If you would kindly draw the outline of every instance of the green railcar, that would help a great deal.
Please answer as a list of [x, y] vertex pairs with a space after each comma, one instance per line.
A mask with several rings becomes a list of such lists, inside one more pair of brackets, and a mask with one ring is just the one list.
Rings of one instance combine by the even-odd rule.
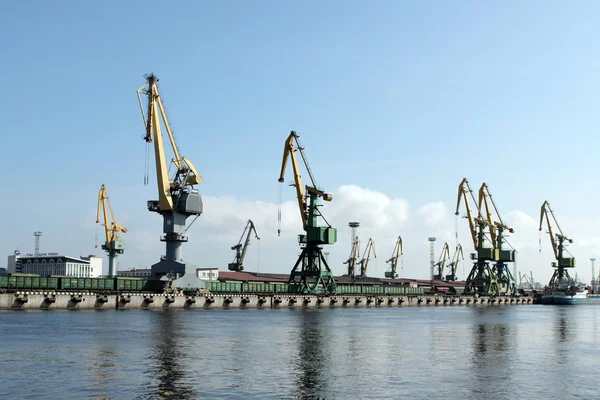
[[59, 286], [59, 278], [53, 277], [47, 277], [47, 284], [46, 288], [50, 290], [58, 290]]
[[0, 289], [8, 289], [8, 285], [9, 277], [7, 276], [0, 276]]

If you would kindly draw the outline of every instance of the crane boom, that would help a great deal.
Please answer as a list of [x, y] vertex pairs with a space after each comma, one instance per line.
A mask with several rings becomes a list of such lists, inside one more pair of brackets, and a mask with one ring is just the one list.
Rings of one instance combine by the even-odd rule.
[[[332, 195], [316, 189], [316, 183], [313, 176], [304, 153], [304, 148], [300, 145], [299, 138], [295, 131], [292, 131], [285, 142], [279, 182], [283, 184], [287, 163], [288, 157], [291, 161], [294, 175], [294, 182], [291, 186], [295, 186], [296, 190], [298, 204], [303, 224], [305, 231], [308, 225], [309, 210], [306, 192], [314, 194], [326, 201], [331, 201], [333, 197]], [[295, 152], [299, 151], [310, 178], [312, 185], [304, 187], [301, 176], [299, 164]]]
[[392, 253], [392, 257], [385, 262], [390, 264], [390, 269], [385, 272], [385, 277], [388, 278], [392, 278], [392, 279], [397, 277], [397, 265], [399, 257], [403, 254], [402, 243], [402, 237], [398, 236], [394, 249]]
[[[138, 89], [137, 93], [141, 111], [147, 134], [142, 138], [148, 143], [154, 143], [155, 156], [159, 198], [157, 211], [172, 211], [178, 205], [173, 202], [173, 196], [177, 195], [187, 187], [202, 183], [202, 177], [197, 171], [192, 162], [185, 157], [181, 156], [168, 120], [157, 85], [158, 79], [152, 74], [147, 77], [147, 82]], [[172, 179], [169, 179], [163, 140], [161, 118], [167, 133], [174, 155], [171, 161], [177, 168]], [[145, 115], [141, 95], [147, 95], [147, 110]]]
[[[236, 255], [233, 262], [228, 265], [229, 270], [238, 272], [243, 270], [243, 263], [250, 241], [250, 236], [253, 231], [254, 233], [256, 240], [260, 240], [254, 224], [251, 220], [248, 220], [241, 237], [237, 245], [232, 246], [231, 249], [236, 251]], [[244, 241], [243, 246], [242, 241]]]
[[[483, 183], [479, 191], [478, 207], [480, 211], [485, 207], [490, 237], [495, 248], [496, 246], [498, 238], [496, 230], [498, 228], [509, 231], [510, 233], [514, 233], [514, 229], [507, 226], [503, 222], [490, 192], [487, 184]], [[492, 208], [497, 218], [495, 220], [492, 212]]]
[[[116, 276], [116, 272], [114, 264], [114, 260], [118, 254], [122, 254], [124, 251], [124, 246], [121, 238], [120, 233], [126, 233], [127, 229], [117, 223], [111, 206], [109, 197], [107, 193], [105, 185], [103, 184], [100, 189], [98, 196], [97, 213], [97, 218], [96, 223], [100, 223], [101, 214], [103, 217], [103, 223], [105, 234], [105, 243], [100, 247], [108, 253], [109, 257], [109, 276]], [[109, 217], [109, 211], [110, 213], [110, 220]]]
[[464, 199], [464, 202], [467, 214], [467, 218], [469, 222], [469, 227], [472, 240], [475, 250], [482, 246], [483, 242], [480, 242], [480, 235], [478, 235], [478, 228], [481, 228], [481, 223], [482, 221], [480, 213], [478, 208], [478, 215], [474, 218], [470, 203], [469, 198], [476, 204], [472, 189], [470, 187], [467, 178], [464, 178], [459, 185], [455, 216], [459, 214], [461, 199]]
[[373, 254], [373, 257], [376, 258], [376, 255], [374, 241], [370, 237], [364, 251], [363, 256], [359, 263], [361, 267], [361, 271], [360, 274], [361, 278], [363, 278], [367, 276], [368, 266], [370, 260], [371, 252], [372, 250]]
[[461, 244], [459, 243], [456, 248], [454, 255], [449, 265], [448, 266], [449, 270], [450, 270], [448, 275], [446, 275], [446, 281], [453, 281], [457, 280], [457, 273], [459, 262], [460, 260], [464, 260], [463, 252]]
[[354, 278], [355, 274], [355, 266], [357, 261], [360, 256], [360, 240], [358, 236], [356, 236], [354, 241], [352, 244], [351, 251], [348, 259], [342, 263], [348, 265], [347, 271], [347, 275]]
[[[546, 219], [547, 225], [554, 256], [557, 261], [559, 266], [566, 267], [575, 267], [575, 262], [573, 257], [564, 257], [565, 246], [564, 242], [573, 243], [573, 240], [565, 236], [557, 221], [548, 201], [543, 202], [540, 212], [540, 216], [539, 231], [542, 231], [542, 229], [544, 218]], [[552, 221], [556, 226], [557, 232], [554, 231], [552, 227]]]
[[444, 276], [443, 275], [444, 270], [446, 262], [450, 257], [449, 251], [449, 247], [447, 242], [445, 242], [438, 262], [434, 265], [436, 267], [437, 271], [437, 272], [434, 276], [434, 280], [442, 280]]

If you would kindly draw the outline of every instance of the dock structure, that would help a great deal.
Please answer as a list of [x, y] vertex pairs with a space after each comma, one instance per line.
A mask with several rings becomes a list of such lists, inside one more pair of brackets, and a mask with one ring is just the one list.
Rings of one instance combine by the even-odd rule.
[[137, 309], [253, 309], [267, 308], [271, 309], [294, 308], [336, 308], [419, 307], [442, 306], [501, 306], [534, 304], [534, 297], [492, 296], [476, 296], [404, 295], [400, 296], [358, 295], [337, 295], [333, 296], [272, 294], [272, 295], [214, 294], [193, 295], [177, 294], [128, 293], [106, 295], [89, 292], [71, 293], [49, 292], [22, 292], [0, 294], [0, 310], [46, 310], [59, 309], [74, 310], [95, 309], [114, 310]]

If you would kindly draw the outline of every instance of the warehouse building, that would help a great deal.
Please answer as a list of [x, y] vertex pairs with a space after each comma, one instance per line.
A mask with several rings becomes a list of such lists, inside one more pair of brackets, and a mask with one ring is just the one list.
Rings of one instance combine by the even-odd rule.
[[102, 274], [102, 258], [93, 255], [77, 257], [68, 256], [57, 253], [40, 253], [36, 255], [30, 254], [22, 255], [17, 251], [13, 255], [8, 256], [7, 273], [23, 273], [38, 274], [43, 277], [51, 275], [65, 275], [77, 277], [100, 277]]
[[117, 271], [117, 276], [122, 277], [133, 277], [146, 278], [151, 276], [151, 269], [132, 269], [130, 270], [123, 270]]

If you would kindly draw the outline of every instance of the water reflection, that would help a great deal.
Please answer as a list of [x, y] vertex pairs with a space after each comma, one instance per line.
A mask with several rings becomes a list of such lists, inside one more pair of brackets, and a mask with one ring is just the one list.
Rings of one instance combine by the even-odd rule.
[[556, 319], [556, 325], [555, 329], [556, 337], [557, 342], [561, 343], [569, 341], [570, 332], [570, 328], [566, 317], [564, 313], [560, 313]]
[[568, 306], [560, 307], [560, 306], [556, 308], [555, 326], [553, 328], [556, 345], [554, 345], [555, 361], [558, 365], [568, 364], [570, 359], [570, 342], [572, 341], [575, 330], [574, 330], [572, 325], [574, 321], [573, 317], [569, 318], [567, 309], [569, 310]]
[[119, 356], [113, 347], [108, 348], [103, 346], [94, 353], [94, 358], [91, 365], [95, 378], [95, 386], [101, 389], [106, 389], [110, 387], [110, 382], [114, 379], [115, 367], [114, 359]]
[[328, 378], [326, 369], [329, 354], [325, 349], [325, 343], [328, 339], [325, 334], [326, 327], [323, 320], [323, 312], [316, 310], [301, 310], [298, 315], [299, 321], [299, 330], [298, 359], [296, 363], [296, 369], [299, 373], [296, 377], [296, 395], [301, 398], [306, 399], [314, 399], [323, 398], [318, 394], [324, 392]]
[[155, 388], [147, 387], [145, 392], [152, 388], [152, 395], [156, 395], [163, 399], [176, 399], [180, 400], [193, 399], [197, 398], [196, 393], [186, 375], [185, 368], [180, 361], [185, 357], [181, 351], [182, 340], [186, 340], [178, 335], [184, 328], [180, 320], [180, 313], [176, 311], [166, 310], [167, 311], [155, 313], [156, 317], [151, 337], [152, 344], [154, 348], [149, 357], [150, 369], [145, 372], [153, 380], [158, 380]]
[[510, 332], [510, 326], [504, 323], [493, 323], [496, 321], [485, 321], [491, 317], [495, 319], [496, 315], [487, 315], [484, 310], [475, 317], [481, 321], [472, 326], [472, 359], [471, 366], [472, 386], [470, 393], [474, 399], [502, 398], [510, 393], [507, 384], [510, 380], [511, 368], [511, 347], [507, 342]]

